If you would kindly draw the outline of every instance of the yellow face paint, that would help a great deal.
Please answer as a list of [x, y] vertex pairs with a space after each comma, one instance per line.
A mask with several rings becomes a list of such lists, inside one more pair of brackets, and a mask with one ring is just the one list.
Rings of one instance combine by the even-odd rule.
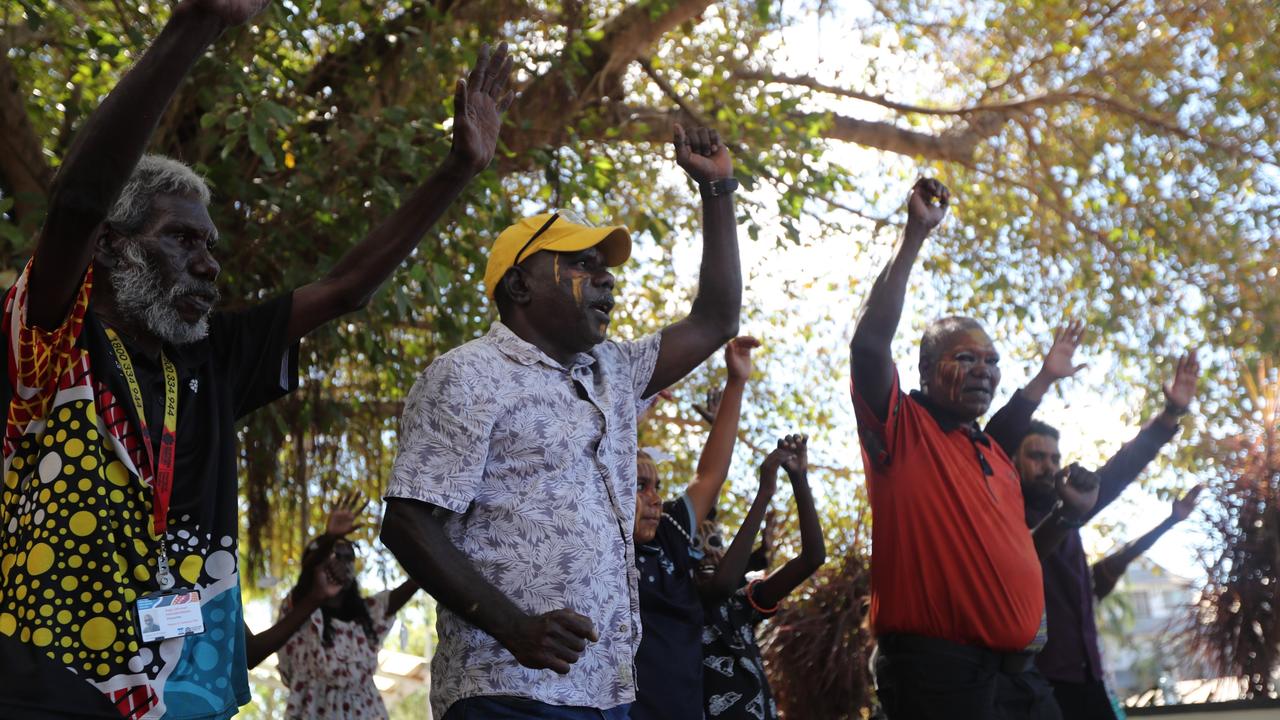
[[583, 285], [587, 279], [585, 276], [579, 275], [572, 278], [571, 279], [572, 290], [575, 301], [579, 306], [583, 306]]
[[553, 255], [553, 274], [555, 285], [560, 285], [560, 267], [561, 257], [558, 253]]

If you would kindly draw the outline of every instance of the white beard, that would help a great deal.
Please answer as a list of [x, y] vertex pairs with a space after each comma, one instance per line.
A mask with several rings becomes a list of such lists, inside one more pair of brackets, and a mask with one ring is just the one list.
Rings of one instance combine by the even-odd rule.
[[109, 276], [114, 292], [117, 308], [123, 316], [138, 323], [160, 339], [173, 345], [190, 344], [206, 337], [209, 329], [208, 313], [194, 322], [185, 322], [174, 305], [176, 299], [197, 290], [218, 296], [214, 284], [197, 281], [176, 284], [165, 289], [159, 274], [149, 261], [140, 244], [135, 241], [125, 241], [121, 246], [116, 265]]

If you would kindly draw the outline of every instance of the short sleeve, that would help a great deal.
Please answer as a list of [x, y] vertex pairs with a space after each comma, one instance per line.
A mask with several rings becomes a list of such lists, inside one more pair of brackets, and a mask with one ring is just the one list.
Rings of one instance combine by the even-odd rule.
[[211, 317], [209, 339], [218, 365], [226, 371], [232, 385], [232, 398], [235, 415], [238, 419], [296, 389], [298, 377], [298, 343], [288, 341], [287, 332], [293, 297], [291, 292], [242, 311], [215, 314]]
[[682, 494], [679, 498], [672, 500], [663, 503], [663, 513], [673, 519], [686, 534], [695, 541], [697, 537], [697, 527], [692, 521], [694, 513], [692, 503], [687, 495]]
[[892, 460], [892, 451], [900, 433], [903, 395], [896, 366], [893, 371], [893, 379], [886, 419], [882, 422], [872, 410], [858, 389], [856, 379], [852, 379], [850, 389], [860, 438], [867, 457], [879, 466], [887, 466]]
[[368, 608], [379, 642], [383, 641], [394, 625], [395, 617], [387, 613], [390, 600], [391, 590], [388, 589], [365, 598], [364, 601]]
[[636, 401], [637, 414], [641, 414], [648, 404], [643, 396], [655, 370], [661, 344], [661, 333], [654, 333], [635, 341], [614, 343], [623, 360], [630, 369], [633, 397]]
[[18, 280], [5, 296], [3, 322], [7, 361], [7, 376], [13, 409], [28, 420], [44, 416], [56, 392], [59, 380], [78, 357], [76, 343], [83, 328], [92, 288], [93, 266], [87, 269], [68, 314], [57, 329], [47, 330], [27, 324], [29, 275], [31, 266], [29, 261]]
[[[282, 678], [287, 685], [305, 682], [312, 679], [326, 676], [329, 670], [331, 648], [326, 648], [323, 643], [323, 616], [321, 610], [315, 610], [277, 651], [278, 667]], [[291, 600], [287, 597], [280, 607], [278, 619], [282, 619], [291, 609]]]
[[386, 497], [410, 499], [434, 504], [456, 513], [464, 513], [481, 490], [496, 411], [496, 399], [474, 365], [470, 365], [455, 352], [440, 357], [425, 370], [409, 393], [401, 419], [399, 436], [400, 446], [394, 465]]

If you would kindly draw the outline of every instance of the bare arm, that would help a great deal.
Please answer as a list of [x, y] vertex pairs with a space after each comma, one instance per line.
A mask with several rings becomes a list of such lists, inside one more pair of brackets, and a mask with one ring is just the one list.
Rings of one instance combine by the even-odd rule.
[[599, 640], [590, 619], [568, 609], [561, 609], [538, 615], [528, 615], [488, 581], [450, 540], [432, 505], [411, 500], [390, 498], [380, 537], [409, 575], [440, 603], [493, 637], [509, 651], [522, 666], [538, 669], [548, 668], [565, 675], [585, 649], [587, 642]]
[[53, 185], [48, 213], [34, 252], [29, 281], [28, 323], [51, 331], [62, 324], [95, 250], [97, 228], [104, 221], [145, 150], [162, 115], [182, 81], [199, 58], [225, 28], [243, 22], [263, 8], [268, 0], [186, 0], [175, 7], [168, 23], [132, 69], [120, 81], [77, 134]]
[[776, 476], [781, 462], [787, 452], [780, 440], [779, 447], [767, 456], [760, 469], [760, 486], [756, 496], [735, 537], [718, 564], [713, 578], [702, 590], [703, 601], [709, 605], [718, 605], [734, 593], [746, 571], [756, 538], [777, 486]]
[[512, 62], [503, 43], [491, 59], [487, 45], [483, 48], [476, 65], [467, 80], [458, 80], [455, 93], [455, 113], [452, 149], [440, 167], [402, 203], [399, 208], [342, 257], [326, 277], [297, 289], [287, 332], [292, 343], [324, 323], [365, 306], [376, 290], [417, 246], [426, 232], [461, 193], [470, 180], [487, 166], [493, 157], [503, 114], [515, 96], [506, 90]]
[[750, 337], [739, 337], [731, 341], [725, 348], [725, 355], [728, 378], [711, 427], [707, 442], [699, 459], [695, 474], [695, 479], [685, 491], [693, 507], [695, 525], [707, 517], [717, 503], [731, 464], [733, 450], [737, 436], [743, 392], [751, 371], [750, 351], [759, 346], [759, 341]]
[[801, 554], [785, 563], [780, 569], [765, 578], [754, 586], [753, 599], [757, 604], [766, 607], [775, 607], [796, 588], [815, 573], [826, 561], [825, 540], [807, 477], [807, 438], [800, 435], [799, 451], [783, 463], [792, 484], [793, 494], [796, 501], [801, 535]]
[[926, 238], [944, 216], [951, 196], [946, 187], [934, 179], [920, 179], [914, 186], [908, 202], [908, 219], [904, 233], [893, 258], [877, 277], [860, 312], [850, 346], [852, 376], [859, 395], [865, 399], [873, 413], [881, 420], [886, 420], [894, 374], [891, 346], [902, 312], [910, 273]]
[[[703, 191], [703, 251], [699, 275], [699, 286], [689, 314], [683, 319], [663, 329], [661, 347], [653, 375], [645, 391], [648, 396], [680, 380], [738, 332], [742, 287], [736, 223], [732, 195], [712, 197]], [[676, 162], [701, 186], [732, 176], [732, 163], [727, 149], [714, 131], [702, 128], [690, 132], [687, 136], [681, 126], [675, 125]]]
[[399, 612], [416, 593], [420, 588], [419, 584], [415, 581], [411, 579], [402, 583], [391, 592], [388, 600], [387, 615], [392, 616]]

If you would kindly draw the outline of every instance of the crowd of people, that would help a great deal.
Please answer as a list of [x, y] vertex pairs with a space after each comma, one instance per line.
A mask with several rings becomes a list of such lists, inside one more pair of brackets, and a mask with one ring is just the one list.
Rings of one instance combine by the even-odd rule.
[[[181, 0], [159, 36], [83, 125], [59, 170], [32, 258], [4, 299], [4, 487], [0, 511], [0, 718], [226, 718], [250, 700], [247, 671], [275, 651], [289, 695], [289, 718], [386, 718], [373, 678], [379, 649], [399, 609], [421, 588], [438, 602], [438, 643], [432, 662], [431, 708], [443, 720], [530, 718], [669, 720], [778, 717], [755, 632], [826, 560], [824, 537], [808, 480], [808, 437], [788, 434], [761, 460], [758, 491], [732, 541], [717, 521], [757, 339], [738, 335], [742, 290], [730, 149], [713, 129], [672, 127], [675, 160], [701, 194], [703, 242], [697, 294], [684, 317], [637, 341], [609, 339], [616, 270], [630, 258], [632, 240], [625, 226], [595, 227], [560, 209], [525, 218], [496, 234], [482, 283], [497, 316], [488, 333], [438, 357], [420, 373], [405, 402], [379, 537], [411, 578], [395, 589], [363, 596], [350, 539], [367, 502], [355, 494], [339, 498], [321, 535], [305, 545], [297, 579], [271, 628], [255, 634], [244, 624], [238, 553], [237, 420], [297, 388], [299, 341], [311, 331], [364, 305], [493, 156], [511, 93], [508, 48], [482, 49], [474, 68], [456, 83], [451, 149], [431, 176], [321, 277], [237, 312], [217, 311], [218, 237], [205, 180], [178, 160], [145, 153], [157, 122], [189, 70], [223, 30], [253, 18], [267, 0]], [[1049, 386], [1081, 369], [1072, 360], [1084, 327], [1068, 322], [1055, 338], [1039, 373], [981, 428], [1000, 381], [999, 352], [979, 322], [950, 316], [931, 323], [919, 344], [920, 391], [903, 392], [891, 350], [914, 261], [951, 202], [946, 186], [927, 178], [912, 187], [902, 241], [868, 294], [851, 340], [851, 390], [873, 518], [871, 625], [878, 643], [873, 665], [879, 704], [888, 718], [1105, 718], [1119, 713], [1104, 683], [1092, 608], [1134, 558], [1191, 509], [1196, 491], [1177, 503], [1169, 521], [1091, 569], [1078, 530], [1125, 489], [1172, 439], [1193, 399], [1200, 365], [1189, 350], [1164, 388], [1165, 408], [1097, 471], [1061, 462], [1058, 431], [1033, 417]], [[647, 406], [723, 347], [727, 376], [695, 474], [668, 496], [659, 459], [636, 439]], [[767, 521], [781, 470], [791, 483], [801, 551], [775, 568]]]

